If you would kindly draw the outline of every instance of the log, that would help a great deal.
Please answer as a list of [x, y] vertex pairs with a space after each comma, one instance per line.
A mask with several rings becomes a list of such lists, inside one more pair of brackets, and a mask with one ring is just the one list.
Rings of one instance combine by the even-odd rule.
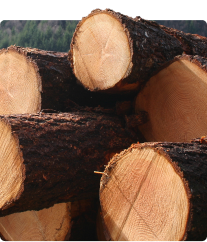
[[11, 47], [7, 49], [2, 49], [0, 52], [0, 91], [1, 95], [0, 106], [0, 114], [23, 113], [35, 113], [41, 110], [41, 95], [40, 93], [42, 89], [41, 86], [40, 77], [37, 71], [37, 66], [23, 55], [23, 53], [19, 54], [16, 47]]
[[191, 55], [198, 55], [207, 58], [207, 38], [203, 36], [196, 34], [185, 33], [185, 32], [177, 30], [178, 29], [171, 28], [161, 25], [160, 24], [160, 28], [170, 35], [173, 36], [179, 40], [182, 46], [184, 53], [184, 54]]
[[105, 169], [101, 179], [100, 188], [100, 200], [104, 230], [105, 235], [107, 240], [114, 240], [147, 241], [151, 240], [156, 241], [162, 240], [167, 241], [187, 240], [196, 241], [204, 240], [207, 236], [207, 208], [206, 204], [207, 200], [207, 165], [206, 161], [207, 157], [207, 152], [206, 145], [197, 142], [187, 143], [152, 142], [152, 143], [135, 144], [113, 157]]
[[18, 113], [16, 114], [27, 113], [36, 113], [43, 109], [51, 109], [64, 112], [69, 111], [77, 106], [86, 106], [95, 107], [99, 106], [108, 107], [115, 107], [117, 99], [118, 100], [128, 99], [132, 97], [116, 95], [92, 93], [84, 88], [83, 86], [77, 84], [77, 80], [75, 77], [68, 61], [68, 53], [42, 50], [35, 48], [25, 48], [17, 46], [11, 46], [6, 49], [0, 50], [0, 80], [2, 96], [0, 103], [0, 113], [3, 114], [1, 110], [3, 109], [5, 114]]
[[135, 104], [135, 112], [146, 111], [148, 114], [148, 120], [145, 124], [139, 125], [139, 129], [147, 141], [157, 141], [180, 142], [190, 142], [190, 140], [196, 137], [200, 137], [207, 134], [207, 110], [204, 104], [207, 96], [207, 59], [197, 56], [182, 55], [175, 57], [173, 61], [168, 62], [159, 72], [150, 79], [146, 85], [137, 96]]
[[19, 213], [12, 214], [4, 217], [0, 217], [0, 232], [1, 236], [4, 240], [11, 241], [60, 241], [64, 240], [68, 237], [68, 233], [70, 233], [71, 221], [70, 207], [70, 203], [62, 203], [56, 204], [51, 208], [45, 209], [38, 211], [30, 211]]
[[57, 203], [79, 200], [97, 196], [99, 187], [100, 175], [94, 173], [94, 171], [100, 171], [108, 162], [111, 156], [138, 141], [139, 137], [126, 130], [123, 119], [110, 115], [91, 113], [77, 112], [75, 113], [61, 113], [57, 114], [53, 113], [49, 114], [45, 113], [24, 115], [20, 115], [0, 116], [0, 125], [1, 129], [0, 143], [1, 141], [0, 150], [1, 171], [0, 178], [1, 185], [0, 202], [0, 216], [5, 216], [15, 212], [21, 212], [29, 210], [38, 210], [49, 207]]
[[[69, 63], [68, 63], [64, 53], [53, 52], [41, 50], [33, 48], [24, 48], [17, 46], [11, 46], [6, 49], [2, 49], [0, 52], [0, 60], [1, 64], [0, 67], [1, 81], [4, 85], [8, 86], [7, 90], [11, 89], [11, 97], [12, 93], [12, 87], [14, 93], [18, 91], [20, 93], [19, 98], [23, 104], [16, 104], [21, 107], [24, 104], [30, 103], [31, 106], [34, 102], [34, 98], [30, 98], [30, 96], [37, 96], [38, 107], [31, 111], [25, 113], [34, 113], [38, 112], [42, 109], [52, 109], [59, 110], [63, 109], [62, 104], [62, 98], [63, 96], [67, 99], [65, 92], [69, 84], [67, 84], [72, 76], [70, 72]], [[17, 101], [14, 99], [14, 103]]]
[[176, 38], [165, 33], [156, 22], [150, 21], [144, 21], [140, 18], [133, 19], [120, 13], [115, 12], [109, 9], [104, 10], [96, 9], [78, 23], [72, 39], [69, 54], [69, 58], [75, 75], [79, 81], [86, 88], [92, 91], [105, 90], [109, 92], [121, 92], [136, 91], [139, 87], [140, 83], [146, 82], [150, 78], [154, 71], [164, 63], [183, 53], [182, 45]]

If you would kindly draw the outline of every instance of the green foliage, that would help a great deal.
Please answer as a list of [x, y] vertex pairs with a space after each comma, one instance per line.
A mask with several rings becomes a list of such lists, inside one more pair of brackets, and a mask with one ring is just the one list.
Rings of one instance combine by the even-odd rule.
[[[47, 21], [11, 21], [14, 25], [12, 28], [7, 26], [12, 24], [7, 21], [2, 21], [0, 27], [0, 48], [5, 48], [11, 45], [15, 44], [22, 47], [31, 47], [40, 49], [57, 51], [66, 52], [69, 50], [72, 37], [78, 21]], [[17, 25], [21, 30], [20, 32], [17, 27]]]
[[5, 21], [5, 20], [1, 22], [1, 27], [4, 27], [5, 25], [8, 21], [9, 20]]
[[194, 21], [187, 21], [187, 25], [190, 33], [196, 34], [196, 29], [194, 23]]
[[183, 31], [186, 33], [196, 34], [207, 37], [207, 25], [205, 21], [201, 20], [156, 20], [157, 23], [165, 26], [168, 27], [174, 28], [178, 30]]

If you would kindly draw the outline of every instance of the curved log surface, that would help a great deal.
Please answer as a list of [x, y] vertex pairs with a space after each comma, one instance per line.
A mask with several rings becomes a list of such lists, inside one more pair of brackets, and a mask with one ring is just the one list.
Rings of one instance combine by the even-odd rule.
[[78, 23], [72, 39], [69, 54], [69, 58], [75, 75], [79, 81], [88, 89], [93, 91], [106, 90], [109, 92], [121, 92], [136, 91], [139, 87], [140, 83], [145, 82], [151, 77], [154, 71], [164, 63], [172, 59], [177, 55], [182, 54], [183, 50], [180, 43], [176, 38], [165, 33], [156, 22], [150, 21], [144, 21], [140, 18], [133, 19], [127, 16], [109, 9], [104, 10], [96, 9]]
[[165, 64], [160, 71], [149, 80], [144, 88], [138, 93], [135, 104], [135, 112], [146, 111], [148, 114], [148, 121], [144, 124], [139, 125], [139, 129], [147, 141], [187, 142], [196, 137], [201, 137], [207, 133], [207, 110], [204, 104], [207, 96], [207, 59], [199, 56], [182, 55], [174, 58], [174, 60]]
[[[112, 155], [128, 147], [139, 139], [138, 137], [125, 128], [123, 120], [113, 115], [107, 115], [81, 112], [71, 113], [47, 114], [43, 113], [39, 114], [21, 115], [2, 116], [0, 121], [1, 127], [1, 165], [2, 169], [0, 179], [2, 184], [0, 217], [11, 213], [29, 210], [39, 210], [51, 206], [56, 203], [71, 201], [88, 198], [97, 195], [99, 184], [100, 176], [93, 172], [102, 170]], [[11, 148], [5, 152], [7, 146]]]
[[207, 171], [207, 146], [202, 143], [203, 137], [200, 142], [197, 140], [191, 143], [169, 143], [167, 142], [136, 144], [112, 158], [105, 170], [101, 179], [100, 190], [100, 199], [102, 211], [102, 218], [104, 222], [104, 231], [107, 239], [118, 240], [199, 240], [204, 240], [207, 236], [207, 230], [206, 226], [207, 220], [207, 209], [206, 205], [207, 197], [207, 181], [206, 177]]

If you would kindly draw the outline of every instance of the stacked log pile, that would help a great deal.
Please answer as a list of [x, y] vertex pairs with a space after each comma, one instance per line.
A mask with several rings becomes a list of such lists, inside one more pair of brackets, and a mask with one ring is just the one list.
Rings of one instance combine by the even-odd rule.
[[80, 21], [73, 36], [69, 52], [65, 53], [13, 46], [0, 50], [0, 83], [1, 87], [0, 114], [0, 182], [1, 186], [0, 199], [0, 235], [7, 240], [187, 240], [204, 240], [207, 236], [207, 137], [207, 109], [205, 102], [207, 95], [207, 38], [196, 35], [187, 34], [138, 17], [132, 18], [108, 9], [104, 10], [96, 9]]

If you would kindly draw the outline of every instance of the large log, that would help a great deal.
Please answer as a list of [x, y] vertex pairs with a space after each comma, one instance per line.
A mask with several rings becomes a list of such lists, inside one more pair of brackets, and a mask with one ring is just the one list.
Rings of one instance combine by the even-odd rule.
[[[105, 107], [115, 107], [117, 100], [123, 100], [122, 96], [118, 95], [114, 96], [102, 93], [92, 93], [84, 88], [83, 86], [77, 84], [77, 80], [75, 77], [68, 61], [68, 53], [49, 51], [32, 48], [24, 48], [17, 46], [11, 46], [6, 49], [2, 49], [0, 52], [0, 80], [2, 97], [0, 101], [0, 113], [3, 114], [1, 109], [5, 110], [4, 114], [19, 113], [35, 113], [43, 109], [51, 109], [59, 111], [71, 111], [71, 108], [76, 107], [76, 105], [96, 107], [99, 105]], [[130, 97], [123, 97], [126, 98], [132, 98]]]
[[139, 137], [125, 129], [125, 125], [123, 120], [115, 116], [91, 113], [78, 112], [74, 113], [47, 114], [43, 113], [38, 114], [22, 115], [0, 116], [0, 125], [1, 131], [0, 144], [0, 160], [1, 164], [0, 180], [1, 184], [0, 203], [0, 216], [4, 216], [15, 212], [19, 212], [29, 210], [38, 210], [49, 207], [56, 203], [71, 201], [88, 198], [92, 196], [96, 196], [98, 192], [100, 175], [93, 173], [103, 169], [112, 155], [128, 147], [133, 143], [139, 140]]
[[146, 85], [137, 96], [135, 104], [135, 112], [146, 111], [148, 114], [148, 122], [139, 126], [140, 130], [147, 141], [158, 141], [181, 142], [187, 142], [196, 137], [200, 137], [207, 134], [207, 109], [205, 104], [207, 96], [207, 59], [199, 56], [182, 55], [175, 58], [162, 67], [162, 69], [148, 81]]
[[183, 51], [181, 43], [174, 37], [166, 33], [156, 22], [150, 21], [144, 21], [140, 18], [133, 19], [120, 13], [115, 12], [109, 9], [103, 10], [96, 9], [79, 22], [74, 33], [69, 53], [69, 58], [75, 75], [79, 81], [88, 89], [93, 91], [109, 89], [108, 92], [133, 91], [138, 89], [140, 83], [147, 81], [156, 70], [164, 63], [174, 58], [174, 56], [182, 54]]
[[107, 240], [135, 240], [139, 241], [150, 240], [156, 241], [161, 240], [167, 241], [168, 240], [194, 240], [198, 241], [206, 239], [207, 235], [207, 188], [207, 165], [206, 161], [207, 157], [207, 149], [206, 144], [202, 144], [204, 139], [201, 139], [201, 142], [197, 141], [190, 143], [153, 143], [135, 144], [114, 157], [109, 163], [104, 172], [101, 179], [100, 190], [100, 200], [102, 212], [102, 219], [104, 223], [104, 232]]

